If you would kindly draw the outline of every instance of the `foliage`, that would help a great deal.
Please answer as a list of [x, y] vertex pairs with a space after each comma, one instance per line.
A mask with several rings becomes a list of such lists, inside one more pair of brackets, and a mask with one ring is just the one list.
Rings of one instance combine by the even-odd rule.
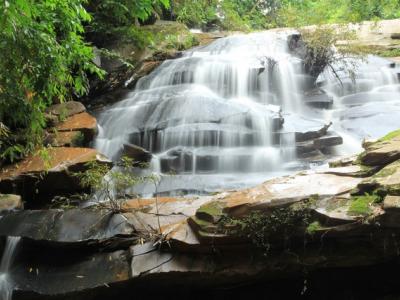
[[275, 19], [275, 26], [284, 26], [297, 27], [314, 24], [341, 23], [358, 22], [366, 20], [372, 20], [396, 18], [400, 17], [400, 2], [397, 0], [307, 0], [301, 1], [285, 0], [277, 10], [277, 16]]
[[380, 142], [387, 141], [389, 141], [395, 138], [396, 138], [400, 137], [400, 130], [397, 130], [393, 131], [389, 133], [383, 137], [379, 139]]
[[273, 240], [288, 240], [296, 231], [303, 230], [307, 231], [308, 226], [312, 223], [311, 209], [317, 199], [316, 197], [311, 197], [307, 201], [296, 203], [287, 207], [276, 208], [269, 212], [255, 211], [240, 219], [223, 218], [222, 222], [226, 228], [235, 228], [236, 234], [252, 241], [253, 244], [262, 249], [266, 255], [269, 253], [271, 246]]
[[48, 172], [51, 167], [51, 162], [52, 158], [50, 153], [51, 147], [43, 147], [38, 150], [37, 149], [37, 154], [43, 162], [45, 173]]
[[104, 40], [108, 41], [117, 39], [121, 37], [124, 39], [131, 41], [142, 47], [148, 43], [150, 37], [140, 30], [141, 29], [137, 26], [137, 20], [145, 21], [155, 13], [160, 7], [169, 8], [169, 0], [142, 0], [138, 1], [132, 0], [124, 0], [120, 1], [110, 0], [90, 0], [86, 7], [93, 17], [93, 22], [86, 29], [88, 38], [101, 47]]
[[218, 0], [201, 0], [197, 1], [189, 0], [182, 0], [180, 1], [175, 1], [174, 9], [176, 14], [177, 20], [185, 24], [191, 28], [204, 28], [209, 26], [218, 22], [217, 11]]
[[74, 147], [80, 147], [84, 146], [85, 142], [85, 135], [81, 132], [80, 131], [76, 133], [76, 134], [73, 138], [71, 142], [71, 146]]
[[79, 172], [74, 174], [80, 181], [82, 187], [91, 189], [91, 193], [90, 197], [94, 197], [102, 202], [107, 203], [109, 209], [113, 212], [117, 213], [121, 211], [126, 197], [126, 190], [146, 180], [152, 180], [152, 178], [138, 176], [134, 174], [133, 169], [135, 163], [131, 158], [123, 156], [116, 167], [112, 168], [108, 165], [93, 161], [86, 163], [87, 170], [83, 172]]
[[224, 0], [220, 1], [216, 0], [181, 0], [177, 1], [173, 1], [174, 5], [173, 7], [178, 21], [185, 23], [188, 27], [207, 29], [216, 25], [226, 30], [237, 30], [248, 31], [254, 29], [264, 29], [270, 27], [270, 22], [268, 22], [269, 12], [275, 11], [275, 8], [279, 6], [279, 1], [273, 0]]
[[308, 225], [308, 228], [307, 226], [306, 231], [307, 233], [312, 235], [316, 233], [318, 230], [322, 229], [322, 228], [321, 224], [317, 221], [315, 221]]
[[103, 26], [107, 24], [117, 26], [133, 25], [137, 19], [144, 21], [154, 12], [155, 8], [160, 6], [169, 7], [169, 0], [142, 0], [138, 1], [132, 0], [122, 0], [118, 1], [112, 0], [91, 0], [87, 6], [88, 11], [93, 15], [94, 19], [93, 26], [99, 27], [104, 30]]
[[400, 56], [400, 49], [398, 48], [394, 49], [393, 49], [381, 51], [380, 51], [376, 54], [383, 57], [396, 57]]
[[82, 39], [83, 28], [82, 23], [90, 21], [90, 16], [82, 6], [82, 0], [49, 0], [44, 1], [20, 0], [16, 1], [0, 1], [0, 27], [0, 121], [13, 132], [15, 136], [11, 137], [11, 141], [0, 145], [0, 151], [4, 160], [12, 161], [20, 155], [32, 150], [40, 142], [42, 129], [45, 125], [44, 109], [54, 101], [63, 101], [75, 95], [82, 95], [88, 90], [86, 72], [102, 75], [102, 73], [92, 62], [93, 55], [92, 50]]
[[338, 70], [346, 72], [351, 79], [355, 81], [355, 72], [359, 63], [364, 57], [366, 55], [365, 48], [359, 45], [356, 41], [356, 34], [347, 25], [327, 26], [321, 26], [309, 27], [299, 29], [302, 41], [305, 43], [306, 49], [304, 57], [306, 72], [314, 76], [318, 76], [327, 66], [340, 82], [340, 79], [337, 73]]
[[190, 27], [203, 28], [211, 27], [209, 25], [218, 25], [226, 30], [253, 30], [277, 27], [299, 27], [314, 24], [341, 23], [358, 22], [366, 20], [372, 20], [396, 18], [400, 17], [400, 2], [395, 0], [287, 0], [176, 0], [172, 1], [174, 10], [178, 20], [184, 23]]
[[352, 197], [350, 206], [348, 212], [349, 214], [356, 215], [368, 216], [371, 212], [371, 206], [372, 204], [377, 203], [381, 201], [381, 197], [376, 194], [364, 194], [366, 195]]

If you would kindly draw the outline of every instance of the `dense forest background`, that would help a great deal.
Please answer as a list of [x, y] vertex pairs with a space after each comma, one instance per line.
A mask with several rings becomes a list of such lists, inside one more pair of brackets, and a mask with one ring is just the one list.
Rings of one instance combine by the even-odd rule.
[[158, 20], [176, 21], [192, 28], [211, 30], [249, 31], [292, 26], [296, 27], [310, 24], [343, 23], [396, 18], [400, 17], [400, 0], [203, 0], [40, 0], [2, 0], [0, 6], [0, 162], [12, 162], [37, 148], [43, 141], [43, 130], [46, 126], [45, 109], [52, 104], [83, 96], [89, 91], [89, 76], [103, 77], [106, 73], [93, 63], [94, 54], [92, 45], [102, 48], [104, 42], [122, 37], [139, 48], [146, 48], [156, 43], [157, 33], [142, 29], [143, 25], [151, 24]]

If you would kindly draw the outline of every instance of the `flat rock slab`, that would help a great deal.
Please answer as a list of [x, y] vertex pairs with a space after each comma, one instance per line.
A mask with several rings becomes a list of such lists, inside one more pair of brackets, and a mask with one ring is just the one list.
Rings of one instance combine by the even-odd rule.
[[400, 131], [395, 131], [397, 132], [390, 133], [394, 136], [390, 136], [381, 140], [368, 146], [365, 152], [360, 155], [360, 159], [361, 163], [368, 166], [385, 165], [389, 164], [399, 159], [400, 159]]
[[55, 129], [60, 132], [69, 131], [80, 131], [84, 136], [86, 142], [90, 142], [95, 136], [97, 131], [97, 122], [95, 118], [86, 112], [84, 112], [72, 116], [68, 118], [63, 122], [59, 124]]
[[329, 174], [320, 174], [315, 171], [310, 171], [291, 176], [282, 177], [268, 181], [257, 187], [229, 194], [221, 200], [224, 206], [226, 211], [236, 216], [245, 213], [250, 209], [254, 210], [279, 206], [309, 198], [316, 195], [323, 197], [338, 195], [346, 193], [358, 185], [363, 180], [359, 178]]
[[80, 165], [90, 161], [96, 160], [100, 162], [111, 163], [107, 158], [94, 149], [88, 148], [77, 148], [62, 147], [58, 148], [49, 148], [47, 152], [49, 160], [44, 159], [37, 153], [28, 157], [21, 162], [10, 166], [3, 169], [0, 174], [0, 181], [9, 178], [16, 177], [23, 174], [49, 172], [56, 172]]
[[34, 204], [33, 200], [47, 199], [56, 195], [68, 195], [86, 190], [80, 184], [79, 180], [72, 173], [83, 171], [88, 168], [84, 165], [89, 162], [95, 161], [101, 164], [106, 164], [110, 165], [113, 163], [94, 149], [83, 148], [56, 147], [47, 149], [44, 157], [38, 153], [31, 155], [21, 162], [5, 168], [0, 172], [0, 192], [5, 193], [12, 193], [21, 195], [24, 201]]
[[52, 145], [54, 147], [69, 147], [82, 146], [78, 144], [80, 143], [84, 143], [84, 141], [85, 137], [83, 135], [81, 139], [82, 132], [78, 131], [67, 131], [63, 132], [59, 132], [52, 134], [49, 135], [48, 139], [48, 143]]
[[11, 236], [18, 236], [39, 242], [45, 241], [50, 243], [81, 244], [98, 243], [119, 236], [129, 236], [135, 231], [127, 222], [123, 216], [118, 214], [111, 214], [106, 210], [78, 209], [65, 210], [67, 211], [55, 210], [27, 210], [9, 213], [0, 218], [0, 236], [4, 237]]
[[329, 168], [326, 170], [317, 171], [318, 173], [325, 174], [330, 174], [339, 176], [358, 177], [359, 177], [363, 170], [361, 166], [359, 165], [348, 165], [350, 166], [346, 166], [334, 168]]
[[159, 231], [159, 225], [161, 226], [161, 230], [165, 233], [170, 232], [176, 224], [180, 223], [196, 213], [196, 210], [206, 203], [210, 201], [211, 197], [181, 198], [161, 197], [156, 200], [155, 198], [149, 199], [133, 199], [126, 202], [123, 208], [127, 211], [131, 211], [124, 214], [130, 224], [139, 231], [144, 230]]

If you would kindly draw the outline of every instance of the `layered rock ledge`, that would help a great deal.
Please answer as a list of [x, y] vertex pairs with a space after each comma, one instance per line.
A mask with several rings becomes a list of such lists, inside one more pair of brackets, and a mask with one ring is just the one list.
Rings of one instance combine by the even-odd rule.
[[[330, 269], [371, 267], [389, 262], [398, 264], [398, 245], [400, 241], [400, 181], [399, 132], [394, 132], [377, 141], [365, 144], [366, 151], [357, 156], [332, 162], [329, 168], [309, 171], [270, 180], [256, 187], [244, 190], [227, 192], [207, 197], [136, 199], [126, 201], [119, 213], [96, 209], [85, 209], [7, 212], [0, 220], [0, 236], [2, 240], [11, 235], [23, 237], [12, 273], [17, 287], [16, 299], [105, 299], [114, 295], [121, 295], [128, 290], [145, 291], [148, 287], [198, 289], [222, 287], [250, 281], [267, 283], [274, 280], [304, 276], [304, 272], [311, 273]], [[93, 149], [90, 155], [96, 155]]]

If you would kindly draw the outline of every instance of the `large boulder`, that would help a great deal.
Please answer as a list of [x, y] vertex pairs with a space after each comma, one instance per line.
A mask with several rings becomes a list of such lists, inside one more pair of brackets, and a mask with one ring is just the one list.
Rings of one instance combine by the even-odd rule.
[[86, 170], [86, 163], [95, 161], [101, 164], [111, 164], [111, 161], [94, 149], [84, 148], [68, 148], [60, 147], [58, 148], [47, 148], [29, 156], [20, 163], [3, 168], [0, 174], [0, 192], [5, 193], [15, 193], [21, 195], [24, 201], [27, 201], [29, 206], [36, 203], [31, 201], [35, 199], [39, 205], [39, 199], [46, 199], [55, 195], [62, 194], [70, 195], [85, 190], [80, 184], [79, 180], [72, 174]]
[[61, 120], [65, 119], [66, 118], [86, 111], [86, 110], [85, 106], [81, 103], [76, 101], [69, 101], [62, 103], [53, 105], [46, 109], [46, 113], [57, 117]]
[[132, 159], [134, 163], [148, 163], [150, 162], [152, 158], [152, 154], [150, 152], [143, 148], [132, 144], [124, 144], [122, 149], [121, 156], [126, 156]]
[[368, 166], [385, 165], [400, 159], [400, 131], [396, 131], [389, 134], [376, 142], [371, 144], [367, 147], [366, 151], [359, 155], [359, 159], [361, 163]]

